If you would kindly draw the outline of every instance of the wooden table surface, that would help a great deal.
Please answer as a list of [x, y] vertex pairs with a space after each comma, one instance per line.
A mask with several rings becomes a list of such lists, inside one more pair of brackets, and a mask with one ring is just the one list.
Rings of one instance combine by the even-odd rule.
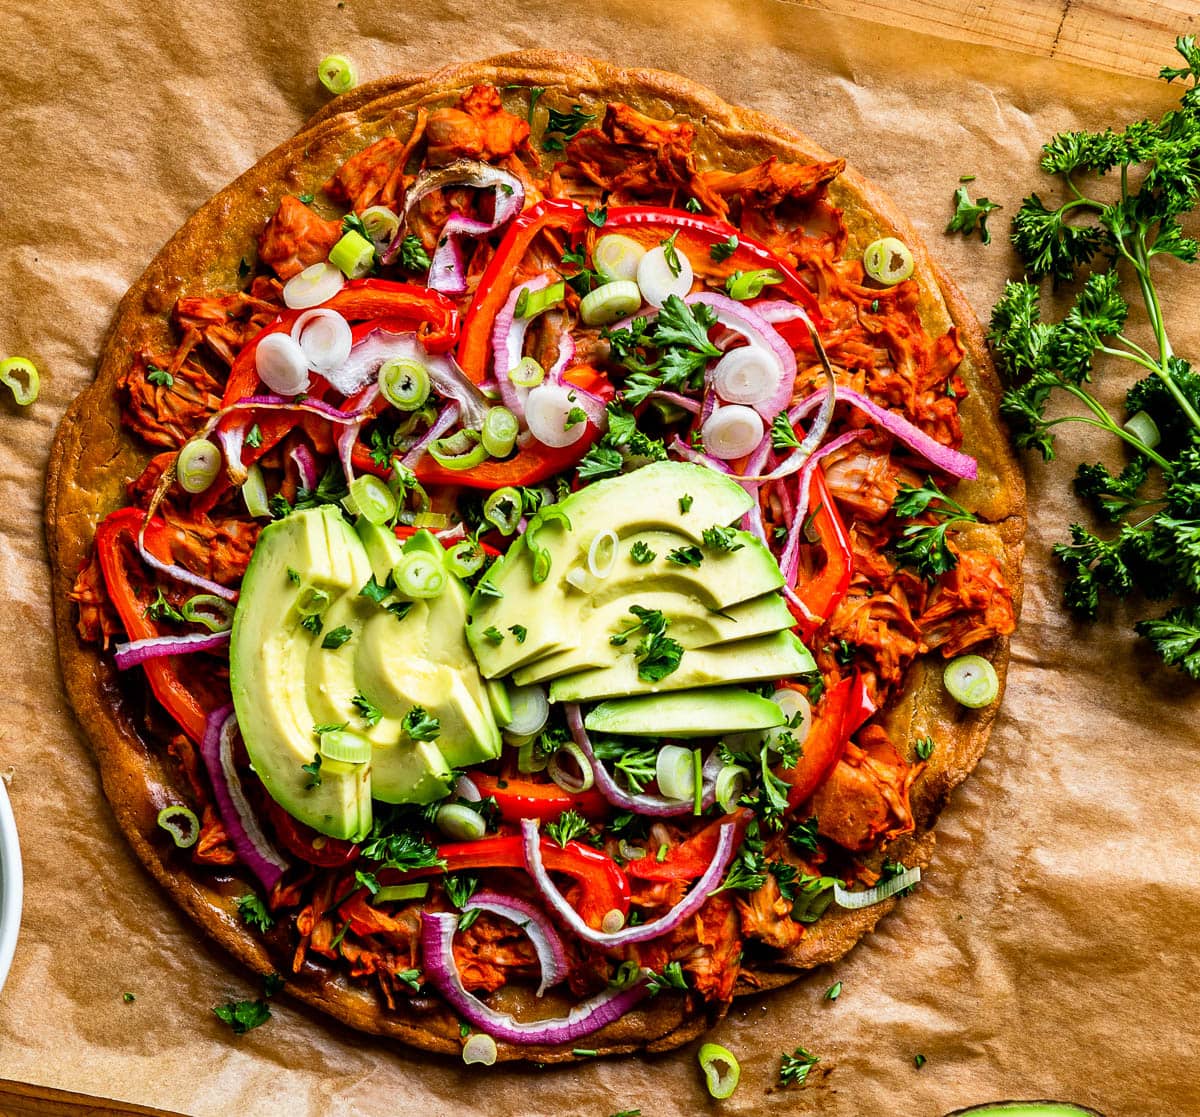
[[[1006, 48], [1136, 76], [1154, 77], [1164, 62], [1164, 44], [1179, 34], [1200, 34], [1200, 3], [1196, 0], [780, 0], [801, 6], [871, 20], [889, 26], [964, 41]], [[0, 1081], [0, 1117], [176, 1117], [164, 1112], [24, 1084]]]

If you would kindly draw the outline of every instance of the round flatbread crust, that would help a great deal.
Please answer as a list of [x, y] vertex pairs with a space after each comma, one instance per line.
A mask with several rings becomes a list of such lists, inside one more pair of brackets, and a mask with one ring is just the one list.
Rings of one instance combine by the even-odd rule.
[[[114, 385], [133, 354], [145, 347], [171, 348], [169, 314], [178, 296], [227, 289], [236, 282], [238, 265], [284, 193], [315, 192], [348, 156], [385, 135], [408, 136], [417, 105], [450, 104], [474, 84], [537, 86], [589, 109], [617, 99], [655, 117], [685, 116], [696, 125], [699, 163], [736, 171], [773, 155], [784, 161], [826, 161], [832, 157], [807, 137], [760, 113], [728, 105], [706, 89], [674, 73], [618, 67], [572, 54], [535, 50], [370, 83], [331, 102], [303, 128], [200, 208], [165, 246], [121, 301], [102, 348], [95, 382], [69, 407], [55, 437], [46, 483], [46, 523], [60, 659], [69, 697], [96, 755], [106, 796], [141, 862], [203, 930], [254, 972], [288, 972], [286, 948], [277, 954], [243, 926], [234, 903], [247, 887], [236, 878], [197, 873], [172, 853], [155, 821], [159, 808], [177, 800], [172, 773], [149, 742], [123, 693], [110, 657], [78, 639], [68, 593], [101, 518], [125, 502], [125, 484], [140, 473], [150, 454], [121, 430]], [[955, 325], [967, 352], [960, 370], [971, 391], [961, 410], [966, 447], [980, 462], [979, 480], [962, 484], [957, 492], [982, 518], [968, 543], [998, 555], [1019, 609], [1025, 509], [1023, 480], [998, 416], [1000, 388], [976, 317], [957, 287], [935, 267], [912, 227], [883, 193], [849, 169], [830, 186], [831, 199], [844, 210], [853, 255], [878, 236], [897, 235], [912, 248], [922, 292], [920, 313], [931, 336]], [[940, 744], [912, 793], [917, 830], [889, 846], [889, 856], [910, 864], [928, 865], [933, 849], [932, 825], [953, 788], [967, 776], [983, 752], [998, 704], [968, 712], [948, 697], [941, 683], [941, 663], [932, 657], [913, 667], [904, 695], [887, 717], [888, 728], [899, 742], [932, 734]], [[459, 1019], [440, 1000], [419, 998], [387, 1011], [373, 990], [352, 984], [318, 960], [288, 978], [287, 991], [349, 1025], [432, 1051], [459, 1052]], [[839, 959], [894, 906], [894, 900], [860, 911], [830, 911], [789, 954], [754, 963], [736, 991], [751, 994], [792, 981], [803, 969]], [[724, 1013], [722, 1008], [689, 1007], [682, 998], [661, 996], [587, 1039], [599, 1054], [670, 1050], [696, 1037]], [[570, 1051], [500, 1044], [500, 1060], [572, 1061]], [[1003, 682], [1009, 654], [1007, 639], [985, 649]], [[521, 1012], [518, 995], [507, 1006]]]

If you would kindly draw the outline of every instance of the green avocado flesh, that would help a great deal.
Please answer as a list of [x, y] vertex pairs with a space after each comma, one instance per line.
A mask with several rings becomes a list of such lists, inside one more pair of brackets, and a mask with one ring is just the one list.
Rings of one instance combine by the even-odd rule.
[[[498, 757], [501, 741], [485, 684], [475, 666], [464, 636], [468, 599], [465, 587], [448, 572], [446, 588], [437, 598], [403, 603], [390, 594], [378, 603], [359, 592], [373, 577], [382, 586], [405, 551], [390, 530], [362, 522], [353, 529], [332, 505], [295, 512], [263, 529], [244, 579], [231, 636], [230, 679], [240, 729], [253, 767], [272, 797], [296, 819], [329, 836], [356, 841], [370, 831], [373, 798], [392, 803], [426, 803], [447, 795], [451, 770]], [[319, 785], [309, 770], [319, 749], [315, 727], [344, 725], [371, 743], [371, 761], [359, 765], [322, 759]], [[416, 705], [441, 723], [433, 741], [413, 741], [403, 728], [403, 718]], [[315, 589], [327, 595], [318, 634], [304, 627], [301, 607]], [[419, 533], [405, 546], [410, 549], [442, 548], [428, 533]], [[340, 629], [349, 630], [350, 637], [337, 647], [323, 647], [326, 637]], [[384, 607], [409, 605], [403, 616]]]
[[613, 699], [598, 704], [585, 716], [585, 727], [593, 732], [637, 736], [707, 737], [728, 733], [763, 730], [784, 725], [786, 719], [783, 710], [775, 702], [736, 687], [713, 687], [660, 695]]
[[946, 1117], [1102, 1117], [1095, 1110], [1068, 1103], [1045, 1101], [1015, 1101], [985, 1104], [955, 1111]]
[[[725, 547], [704, 539], [705, 531], [737, 523], [753, 503], [743, 488], [726, 475], [690, 463], [658, 462], [621, 476], [599, 481], [571, 494], [555, 506], [559, 517], [533, 524], [490, 569], [471, 599], [467, 638], [484, 678], [510, 677], [516, 685], [548, 684], [551, 702], [606, 702], [588, 715], [588, 727], [635, 735], [699, 736], [781, 725], [778, 707], [729, 683], [769, 682], [815, 670], [814, 659], [791, 631], [795, 621], [778, 591], [784, 582], [777, 563], [760, 541], [742, 530], [729, 531]], [[644, 638], [635, 609], [660, 612], [667, 621], [665, 636], [683, 650], [677, 666], [659, 679], [641, 678]], [[588, 556], [601, 535], [617, 541], [610, 570]], [[537, 551], [549, 558], [549, 572], [541, 582], [534, 579]]]

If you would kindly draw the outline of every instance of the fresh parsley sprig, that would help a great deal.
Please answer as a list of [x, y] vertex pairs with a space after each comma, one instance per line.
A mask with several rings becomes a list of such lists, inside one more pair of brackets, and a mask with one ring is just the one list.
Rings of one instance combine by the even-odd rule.
[[[1061, 133], [1044, 146], [1040, 167], [1063, 181], [1066, 200], [1056, 206], [1031, 192], [1012, 221], [1012, 241], [1025, 262], [1028, 278], [1008, 284], [992, 316], [989, 336], [1007, 384], [1001, 407], [1020, 445], [1053, 460], [1058, 426], [1081, 422], [1118, 438], [1133, 456], [1116, 474], [1102, 463], [1080, 465], [1074, 488], [1116, 532], [1104, 535], [1080, 523], [1071, 524], [1071, 540], [1054, 550], [1067, 572], [1063, 603], [1081, 618], [1095, 618], [1103, 592], [1122, 598], [1139, 591], [1148, 599], [1172, 599], [1173, 610], [1134, 625], [1165, 661], [1200, 681], [1200, 420], [1200, 377], [1173, 350], [1157, 284], [1161, 256], [1194, 263], [1200, 247], [1181, 224], [1200, 204], [1200, 49], [1193, 35], [1175, 41], [1184, 65], [1163, 67], [1161, 78], [1186, 85], [1178, 105], [1157, 120], [1141, 120], [1120, 131]], [[1109, 412], [1090, 388], [1094, 377], [1123, 366], [1142, 376], [1126, 390], [1124, 422]], [[1058, 322], [1043, 319], [1039, 282], [1047, 276], [1057, 284], [1082, 280], [1069, 312]], [[1127, 278], [1141, 302], [1153, 339], [1145, 348], [1125, 332], [1130, 309], [1122, 282]], [[1117, 181], [1115, 196], [1094, 196], [1091, 184], [1105, 178]], [[1075, 410], [1047, 409], [1056, 396], [1075, 403]]]
[[910, 566], [928, 580], [933, 580], [957, 566], [957, 558], [946, 539], [950, 527], [978, 521], [976, 516], [946, 494], [931, 479], [922, 487], [901, 486], [893, 503], [893, 513], [902, 519], [921, 517], [924, 522], [914, 522], [905, 527], [896, 546], [896, 554], [902, 565]]

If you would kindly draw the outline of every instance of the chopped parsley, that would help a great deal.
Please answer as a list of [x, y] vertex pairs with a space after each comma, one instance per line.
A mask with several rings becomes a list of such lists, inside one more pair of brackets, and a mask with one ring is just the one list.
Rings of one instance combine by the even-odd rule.
[[436, 739], [440, 734], [440, 720], [436, 717], [430, 716], [422, 706], [413, 706], [404, 716], [402, 723], [403, 730], [412, 740], [429, 741]]
[[685, 514], [691, 510], [695, 499], [689, 494], [684, 494], [678, 501], [680, 513]]
[[928, 736], [918, 739], [914, 744], [914, 750], [919, 759], [923, 761], [929, 759], [935, 749], [936, 745], [932, 737]]
[[359, 591], [359, 596], [367, 597], [376, 604], [380, 604], [395, 589], [393, 577], [390, 573], [384, 584], [379, 584], [373, 572], [368, 581]]
[[893, 511], [897, 517], [909, 518], [922, 517], [933, 522], [911, 522], [903, 530], [895, 549], [900, 563], [914, 569], [930, 582], [956, 567], [958, 561], [946, 538], [949, 528], [962, 524], [978, 522], [976, 516], [944, 493], [931, 479], [922, 487], [901, 486], [893, 503]]
[[264, 1000], [257, 999], [225, 1003], [214, 1007], [213, 1012], [218, 1018], [231, 1027], [235, 1035], [242, 1035], [266, 1023], [271, 1016], [270, 1008]]
[[383, 717], [382, 710], [361, 694], [355, 694], [351, 701], [359, 715], [369, 726], [374, 727]]
[[245, 437], [245, 444], [253, 448], [257, 448], [261, 446], [262, 442], [262, 433], [259, 424], [254, 423]]
[[504, 633], [499, 630], [496, 626], [490, 626], [483, 631], [483, 635], [491, 644], [499, 646], [504, 639]]
[[153, 365], [147, 365], [146, 380], [150, 383], [160, 386], [167, 387], [172, 387], [174, 383], [174, 376], [168, 371]]
[[586, 422], [588, 417], [586, 412], [581, 408], [577, 406], [573, 406], [567, 413], [564, 422], [564, 430], [568, 430], [574, 426], [582, 422]]
[[987, 244], [992, 240], [987, 225], [987, 220], [990, 213], [1001, 206], [985, 197], [978, 198], [972, 203], [966, 185], [960, 185], [955, 192], [953, 199], [955, 207], [954, 213], [945, 230], [946, 233], [961, 232], [968, 237], [978, 228], [982, 243]]
[[267, 910], [265, 905], [260, 897], [253, 893], [248, 893], [238, 898], [236, 902], [239, 914], [244, 923], [261, 931], [266, 932], [274, 926], [274, 920]]
[[709, 253], [712, 260], [716, 262], [723, 262], [729, 259], [738, 248], [739, 242], [737, 235], [732, 235], [726, 240], [710, 246]]
[[320, 634], [323, 628], [323, 622], [320, 614], [310, 614], [302, 619], [300, 623], [302, 628], [316, 635]]
[[399, 261], [402, 269], [411, 272], [421, 272], [428, 271], [432, 264], [432, 260], [419, 237], [412, 234], [405, 236], [401, 243], [399, 254]]
[[[656, 776], [657, 746], [643, 742], [634, 743], [634, 739], [601, 737], [593, 739], [593, 746], [597, 759], [613, 763], [616, 770], [624, 775], [629, 790], [635, 794], [641, 793]], [[608, 827], [616, 833], [616, 818]]]
[[586, 819], [573, 810], [564, 811], [555, 822], [547, 824], [546, 833], [562, 847], [566, 846], [570, 841], [579, 839], [581, 836], [590, 834], [589, 825]]
[[721, 356], [721, 351], [708, 340], [707, 331], [716, 321], [715, 311], [705, 303], [688, 304], [674, 294], [668, 296], [653, 323], [645, 317], [634, 318], [627, 328], [602, 333], [609, 341], [613, 358], [628, 370], [621, 394], [625, 404], [636, 405], [644, 401], [650, 392], [661, 389], [698, 390], [702, 385], [705, 365], [710, 358]]
[[643, 541], [638, 540], [634, 543], [631, 549], [630, 556], [634, 564], [643, 565], [650, 563], [657, 557], [655, 552]]
[[179, 623], [186, 623], [186, 619], [180, 611], [168, 601], [161, 587], [156, 587], [156, 600], [145, 608], [145, 617], [156, 620], [168, 620]]
[[353, 634], [350, 628], [343, 625], [333, 629], [324, 634], [321, 645], [323, 649], [336, 650], [349, 641]]
[[574, 104], [568, 114], [547, 106], [548, 116], [542, 139], [542, 149], [547, 152], [563, 152], [566, 143], [575, 138], [584, 126], [595, 119], [595, 115], [584, 112], [580, 105]]
[[322, 786], [322, 778], [321, 774], [322, 758], [319, 753], [315, 754], [311, 763], [301, 765], [301, 769], [309, 775], [309, 779], [305, 786], [307, 790], [312, 790]]
[[711, 550], [727, 552], [731, 553], [743, 548], [744, 544], [737, 541], [738, 533], [734, 528], [715, 525], [702, 531], [702, 539], [705, 546]]
[[674, 961], [666, 964], [660, 973], [652, 973], [648, 975], [647, 986], [652, 997], [665, 990], [687, 990], [689, 986], [681, 965], [680, 961]]
[[837, 1000], [841, 993], [844, 985], [841, 981], [837, 981], [826, 990], [822, 998], [832, 1002]]
[[806, 1081], [812, 1067], [820, 1061], [819, 1057], [802, 1047], [798, 1046], [791, 1055], [783, 1054], [781, 1058], [781, 1066], [779, 1074], [779, 1082], [781, 1086], [803, 1085]]
[[671, 550], [666, 557], [668, 561], [682, 566], [699, 567], [703, 560], [703, 555], [699, 547], [695, 545], [689, 545]]
[[515, 624], [509, 627], [508, 631], [513, 634], [519, 644], [523, 644], [526, 639], [528, 631], [526, 627], [518, 624]]

